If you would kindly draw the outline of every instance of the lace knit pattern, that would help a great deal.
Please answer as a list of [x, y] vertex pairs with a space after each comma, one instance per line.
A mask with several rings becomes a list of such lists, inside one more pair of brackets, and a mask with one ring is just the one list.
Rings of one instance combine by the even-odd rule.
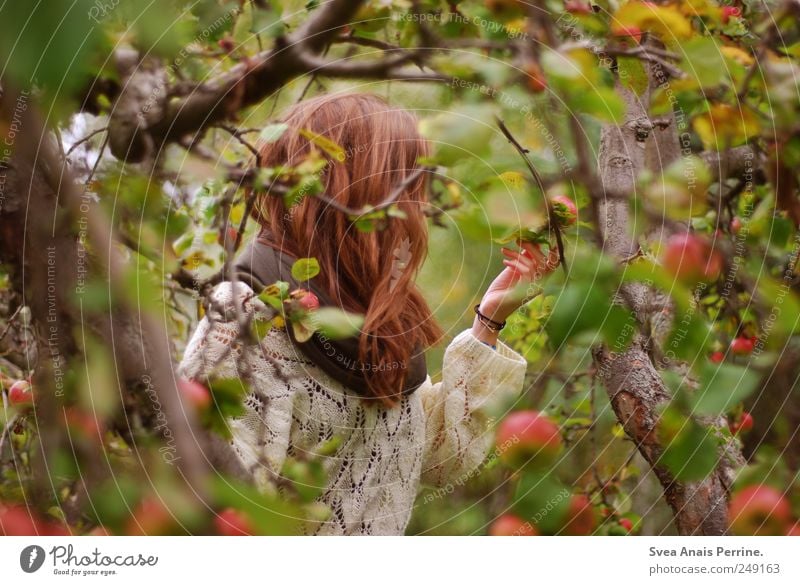
[[257, 347], [245, 348], [239, 339], [237, 313], [259, 317], [268, 311], [245, 284], [236, 284], [238, 311], [233, 307], [233, 284], [224, 281], [211, 294], [213, 310], [201, 320], [186, 349], [179, 371], [181, 376], [202, 381], [208, 377], [239, 377], [249, 373], [250, 385], [246, 401], [247, 415], [230, 421], [233, 449], [262, 491], [275, 490], [274, 479], [279, 476], [287, 456], [311, 452], [337, 434], [341, 441], [336, 453], [324, 460], [329, 481], [319, 500], [330, 508], [332, 516], [318, 527], [316, 534], [350, 534], [402, 535], [410, 517], [420, 482], [441, 487], [469, 473], [482, 463], [492, 443], [493, 435], [488, 414], [496, 403], [520, 393], [527, 364], [521, 356], [499, 341], [496, 351], [477, 340], [467, 329], [456, 336], [445, 351], [442, 382], [433, 384], [429, 376], [422, 386], [392, 409], [363, 401], [302, 356], [283, 329], [273, 328]]

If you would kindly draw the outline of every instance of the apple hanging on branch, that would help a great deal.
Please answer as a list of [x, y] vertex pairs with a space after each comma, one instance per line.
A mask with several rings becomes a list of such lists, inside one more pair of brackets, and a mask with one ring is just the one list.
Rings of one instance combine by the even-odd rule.
[[516, 411], [503, 419], [497, 430], [496, 443], [501, 461], [513, 468], [545, 469], [552, 466], [557, 460], [561, 452], [562, 444], [559, 428], [551, 419], [537, 411], [532, 410]]
[[540, 534], [531, 523], [511, 513], [507, 513], [497, 518], [490, 526], [488, 532], [488, 536], [537, 536]]

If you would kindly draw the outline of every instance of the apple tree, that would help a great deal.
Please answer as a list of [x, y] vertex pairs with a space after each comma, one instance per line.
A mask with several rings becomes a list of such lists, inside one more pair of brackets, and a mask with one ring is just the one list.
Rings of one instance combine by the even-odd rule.
[[[523, 295], [530, 300], [509, 322], [504, 339], [529, 360], [526, 393], [497, 412], [497, 448], [477, 474], [452, 489], [458, 509], [429, 491], [420, 498], [464, 521], [461, 532], [501, 534], [652, 534], [648, 516], [656, 506], [671, 510], [671, 530], [688, 535], [796, 533], [800, 499], [796, 477], [800, 460], [798, 377], [798, 223], [800, 5], [792, 1], [640, 0], [162, 0], [53, 0], [47, 4], [11, 2], [0, 8], [2, 163], [0, 167], [0, 384], [0, 517], [6, 533], [285, 533], [326, 517], [314, 500], [325, 484], [322, 462], [337, 446], [289, 462], [281, 475], [282, 497], [252, 489], [227, 449], [225, 419], [240, 412], [248, 378], [215, 380], [208, 387], [177, 378], [174, 365], [215, 284], [230, 276], [231, 259], [257, 228], [252, 213], [256, 193], [285, 197], [325, 197], [319, 172], [342, 147], [316, 135], [314, 155], [293, 169], [258, 169], [250, 164], [258, 146], [284, 131], [276, 117], [284, 107], [312, 95], [351, 89], [376, 92], [416, 112], [434, 151], [419, 165], [430, 175], [431, 267], [452, 263], [453, 244], [484, 254], [525, 240], [558, 251], [562, 268]], [[255, 342], [265, 327], [298, 326], [310, 307], [278, 282], [264, 296], [276, 313], [268, 323], [246, 323], [243, 342]], [[491, 271], [465, 260], [467, 291], [441, 298], [442, 315], [459, 321]], [[370, 209], [340, 209], [359, 229], [372, 230], [402, 219], [389, 195]], [[421, 281], [429, 297], [439, 294], [443, 271], [430, 270]], [[646, 478], [654, 478], [660, 501], [640, 497]], [[411, 530], [431, 532], [421, 513]], [[331, 314], [325, 327], [341, 328], [341, 320]], [[310, 258], [297, 271], [315, 270]]]

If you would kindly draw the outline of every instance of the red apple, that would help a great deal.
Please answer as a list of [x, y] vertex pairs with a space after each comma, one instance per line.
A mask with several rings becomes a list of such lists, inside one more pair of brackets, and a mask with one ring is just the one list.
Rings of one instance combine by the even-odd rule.
[[743, 412], [741, 416], [735, 421], [733, 421], [729, 424], [729, 428], [732, 434], [736, 435], [740, 433], [745, 433], [749, 432], [752, 428], [754, 423], [753, 418], [751, 414], [747, 412]]
[[586, 495], [581, 494], [572, 496], [563, 526], [559, 533], [574, 536], [589, 536], [594, 530], [596, 525], [594, 511], [589, 499]]
[[39, 534], [43, 536], [71, 536], [71, 533], [68, 527], [62, 522], [50, 521], [43, 521], [39, 523]]
[[37, 519], [28, 510], [21, 506], [11, 506], [6, 508], [0, 507], [0, 534], [7, 536], [34, 536], [39, 534]]
[[208, 408], [211, 405], [212, 399], [210, 391], [205, 386], [194, 380], [182, 379], [178, 379], [178, 388], [185, 400], [192, 404], [197, 408], [201, 410]]
[[226, 508], [220, 512], [214, 519], [214, 526], [217, 533], [222, 536], [249, 536], [254, 534], [254, 531], [249, 520], [243, 513], [232, 508]]
[[238, 236], [238, 230], [234, 227], [230, 225], [223, 231], [219, 233], [217, 238], [218, 244], [224, 248], [228, 246], [232, 248], [235, 244]]
[[755, 338], [740, 336], [731, 341], [730, 347], [732, 352], [736, 355], [748, 355], [753, 352], [755, 345]]
[[127, 535], [161, 536], [166, 535], [173, 531], [175, 524], [174, 518], [162, 501], [154, 497], [149, 497], [142, 500], [136, 508], [126, 524], [125, 533]]
[[723, 260], [719, 252], [713, 249], [711, 245], [705, 238], [689, 233], [684, 233], [671, 236], [668, 241], [663, 258], [663, 263], [666, 269], [678, 279], [688, 284], [695, 284], [699, 282], [712, 282], [718, 279], [722, 270]]
[[93, 415], [78, 408], [73, 407], [66, 410], [65, 415], [67, 423], [70, 428], [91, 439], [101, 439], [104, 431], [102, 423]]
[[227, 53], [232, 52], [235, 46], [234, 40], [230, 37], [226, 36], [218, 40], [218, 45], [221, 49]]
[[508, 513], [499, 517], [489, 526], [488, 536], [538, 536], [539, 534], [532, 524], [513, 514]]
[[633, 529], [633, 523], [630, 519], [626, 518], [621, 518], [619, 521], [619, 525], [626, 529], [630, 533]]
[[741, 15], [741, 9], [737, 7], [731, 6], [723, 6], [722, 9], [721, 18], [723, 23], [727, 24], [731, 18], [739, 18]]
[[738, 217], [733, 217], [730, 223], [730, 230], [734, 235], [738, 234], [741, 230], [742, 226], [742, 220]]
[[760, 536], [773, 535], [777, 536], [785, 534], [791, 515], [791, 508], [789, 503], [778, 490], [766, 485], [762, 484], [747, 487], [737, 492], [731, 499], [729, 506], [729, 517], [730, 527], [733, 533], [739, 535], [753, 535]]
[[559, 195], [551, 198], [551, 203], [555, 204], [555, 209], [561, 212], [558, 216], [559, 221], [561, 225], [566, 226], [572, 225], [576, 222], [578, 214], [578, 210], [576, 205], [572, 199], [564, 195]]
[[109, 529], [102, 525], [98, 525], [86, 534], [89, 536], [112, 536], [113, 534]]
[[506, 417], [499, 425], [496, 436], [496, 444], [502, 461], [511, 466], [517, 468], [525, 466], [540, 468], [549, 467], [557, 460], [561, 449], [561, 439], [558, 426], [547, 417], [537, 411], [528, 410], [515, 412]]
[[299, 298], [299, 307], [307, 311], [311, 311], [317, 309], [320, 305], [318, 297], [313, 293], [305, 290], [305, 294]]
[[18, 380], [12, 384], [8, 391], [8, 398], [11, 404], [20, 405], [33, 404], [33, 394], [32, 387], [29, 381], [25, 380]]
[[786, 531], [785, 536], [800, 536], [800, 522], [796, 522]]
[[720, 351], [713, 351], [709, 357], [709, 359], [714, 363], [720, 363], [725, 360], [724, 359], [724, 353]]
[[588, 2], [584, 2], [580, 0], [567, 0], [565, 3], [565, 10], [572, 14], [584, 15], [585, 14], [592, 14], [593, 12], [591, 7]]

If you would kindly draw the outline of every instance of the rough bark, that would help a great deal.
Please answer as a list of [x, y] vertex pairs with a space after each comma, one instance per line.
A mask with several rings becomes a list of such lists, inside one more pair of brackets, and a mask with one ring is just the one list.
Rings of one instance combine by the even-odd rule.
[[[114, 155], [127, 162], [140, 162], [155, 149], [161, 149], [168, 141], [175, 141], [199, 131], [218, 121], [232, 117], [243, 108], [261, 102], [292, 79], [314, 69], [317, 63], [313, 60], [351, 20], [364, 0], [329, 0], [317, 9], [306, 22], [288, 37], [277, 39], [273, 48], [244, 61], [222, 74], [194, 88], [187, 95], [167, 100], [168, 90], [163, 70], [150, 59], [141, 62], [127, 54], [117, 56], [117, 66], [123, 78], [122, 88], [115, 106], [116, 117], [109, 122], [109, 141]], [[387, 70], [376, 69], [371, 76], [387, 74]], [[117, 111], [117, 105], [123, 106], [122, 110]]]
[[[35, 371], [34, 383], [37, 394], [35, 422], [38, 428], [38, 456], [33, 459], [35, 484], [30, 495], [33, 501], [44, 506], [59, 499], [59, 494], [52, 493], [49, 471], [52, 460], [59, 450], [69, 451], [74, 447], [63, 443], [65, 436], [59, 432], [59, 421], [67, 404], [58, 388], [58, 370], [65, 372], [83, 360], [79, 339], [89, 331], [94, 331], [112, 352], [119, 384], [128, 387], [148, 376], [167, 419], [178, 455], [172, 460], [190, 488], [186, 492], [202, 500], [210, 467], [236, 474], [241, 470], [230, 467], [231, 453], [220, 453], [220, 441], [195, 425], [193, 411], [185, 408], [176, 389], [168, 332], [155, 317], [127, 301], [125, 267], [117, 255], [113, 230], [97, 204], [83, 201], [79, 190], [56, 146], [53, 136], [42, 123], [35, 106], [29, 104], [20, 120], [24, 129], [7, 166], [2, 169], [6, 187], [5, 204], [0, 211], [0, 236], [2, 240], [2, 260], [13, 269], [12, 276], [15, 289], [20, 291], [38, 332], [38, 362], [25, 364], [25, 371]], [[77, 233], [84, 228], [88, 248], [106, 253], [86, 256], [86, 284], [92, 279], [108, 279], [114, 309], [100, 311], [76, 301], [73, 295], [78, 286], [79, 246]], [[89, 498], [89, 486], [96, 485], [112, 471], [91, 463], [82, 469], [83, 478], [77, 498]], [[0, 103], [0, 120], [10, 120], [14, 114], [18, 96], [6, 87]], [[82, 461], [106, 461], [101, 453], [82, 453]]]
[[[665, 498], [673, 511], [678, 533], [684, 535], [721, 535], [727, 532], [727, 498], [734, 471], [732, 466], [742, 458], [729, 444], [722, 450], [719, 467], [708, 478], [699, 482], [678, 482], [659, 462], [663, 449], [656, 434], [659, 406], [671, 399], [651, 356], [652, 338], [638, 333], [628, 349], [616, 352], [608, 348], [597, 348], [594, 356], [600, 377], [606, 388], [614, 411], [629, 437], [635, 442], [640, 452], [652, 467], [664, 490]], [[672, 162], [680, 153], [673, 118], [671, 131], [655, 130], [647, 111], [651, 88], [658, 79], [651, 71], [651, 86], [639, 96], [621, 83], [617, 88], [626, 105], [626, 117], [620, 126], [609, 125], [602, 130], [599, 157], [599, 173], [606, 198], [601, 202], [601, 219], [605, 252], [622, 259], [629, 257], [638, 247], [631, 233], [629, 199], [634, 192], [636, 176], [647, 167], [656, 171]], [[628, 284], [621, 289], [620, 295], [630, 307], [644, 331], [650, 330], [650, 322], [665, 300], [642, 284]]]

